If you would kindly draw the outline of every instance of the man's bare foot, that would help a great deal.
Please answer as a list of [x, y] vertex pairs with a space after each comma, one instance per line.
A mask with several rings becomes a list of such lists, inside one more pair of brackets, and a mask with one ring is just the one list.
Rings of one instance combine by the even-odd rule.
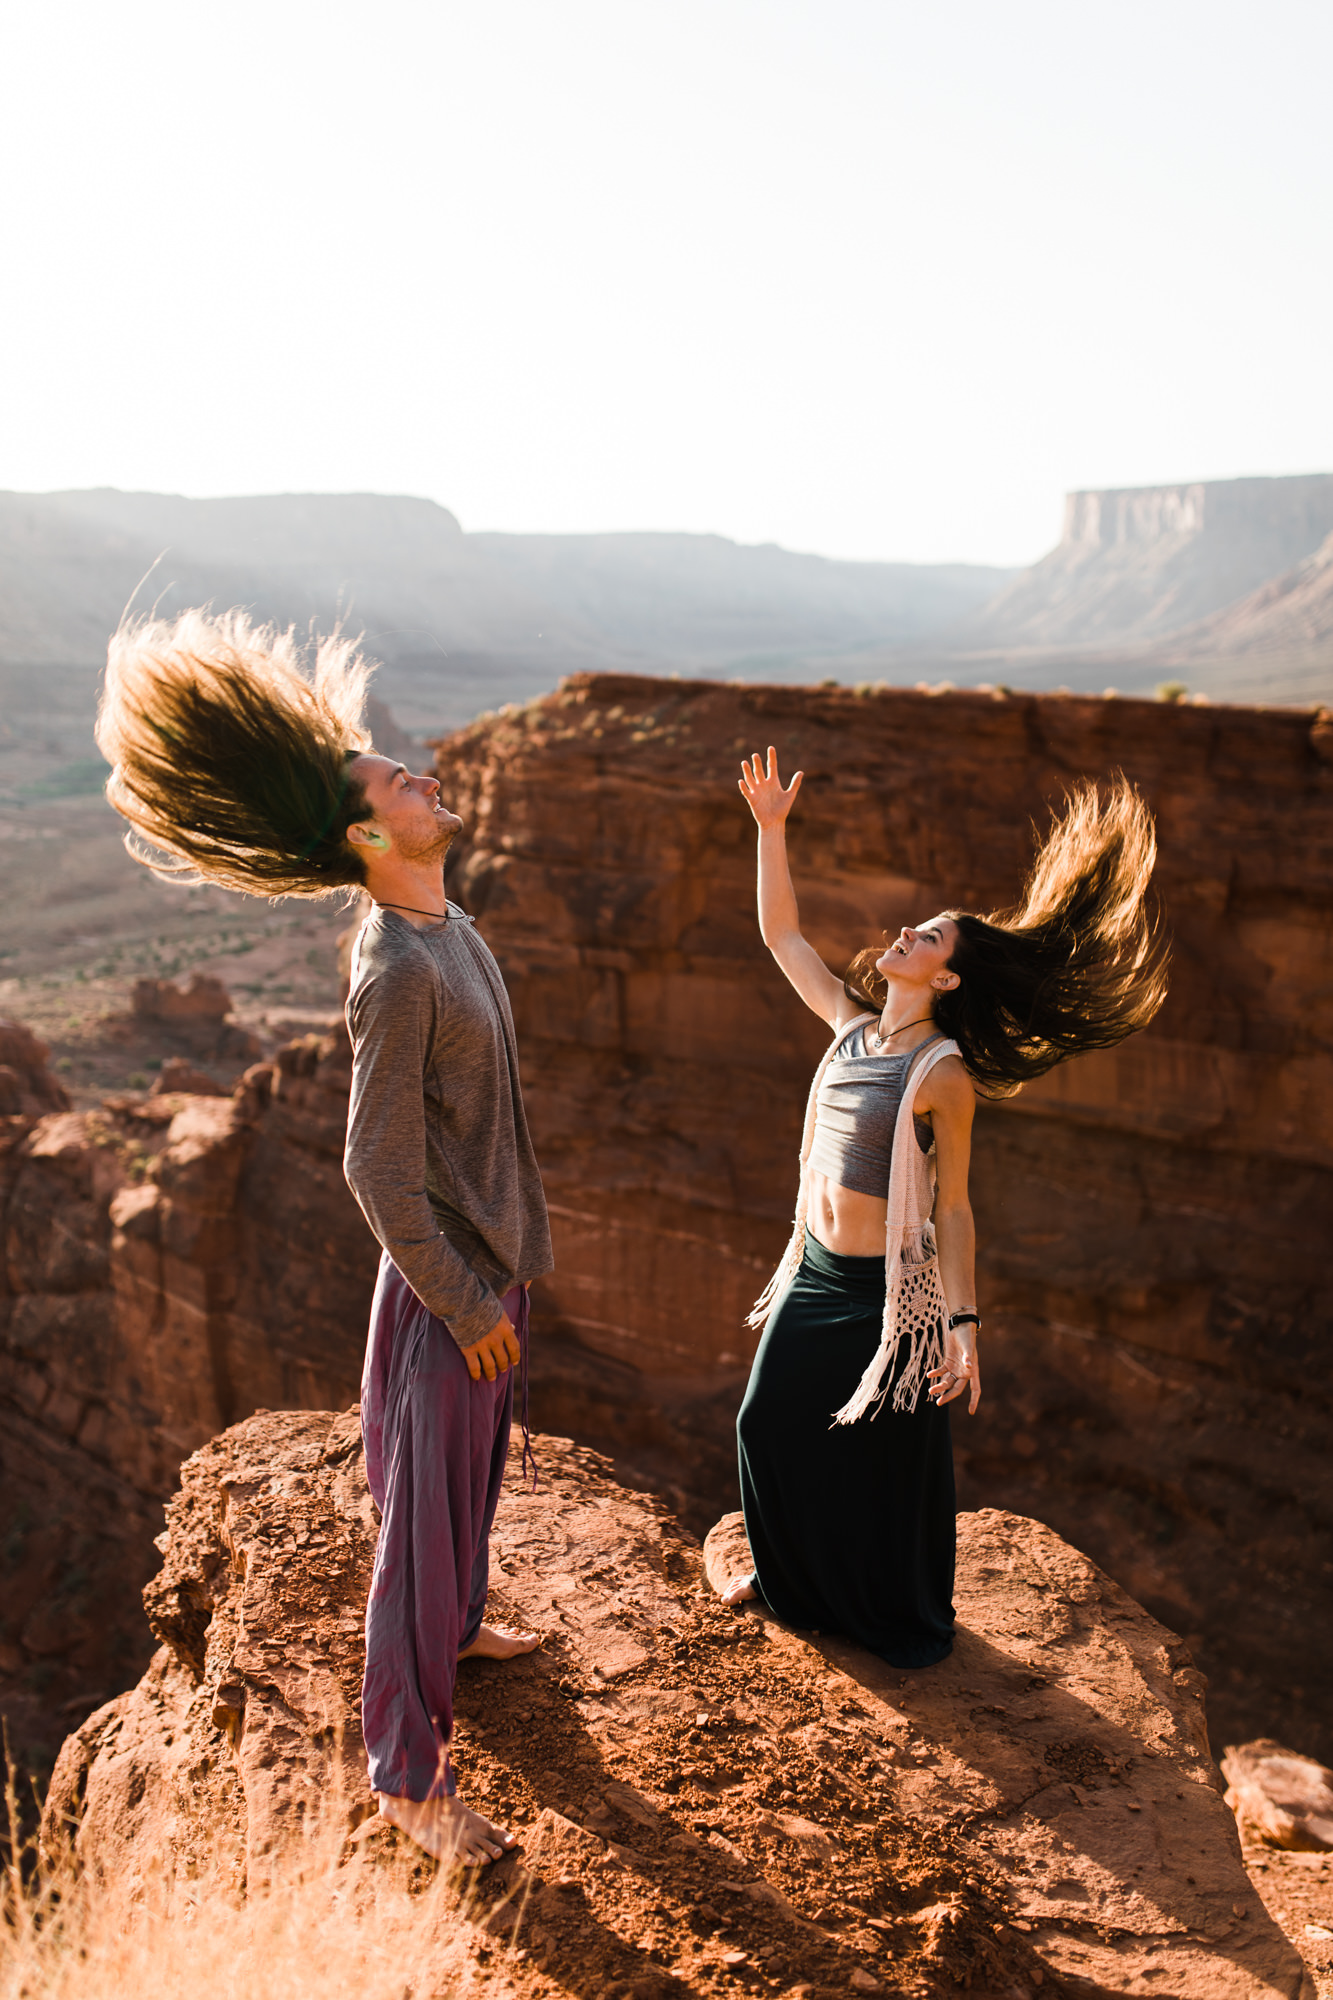
[[379, 1814], [406, 1833], [421, 1848], [446, 1865], [485, 1866], [516, 1846], [515, 1836], [498, 1827], [454, 1796], [419, 1802], [401, 1796], [377, 1794]]
[[542, 1642], [542, 1634], [517, 1631], [510, 1627], [482, 1624], [472, 1644], [458, 1654], [460, 1660], [475, 1657], [505, 1660], [536, 1650]]
[[723, 1602], [732, 1605], [757, 1600], [756, 1578], [752, 1573], [734, 1578], [720, 1594]]

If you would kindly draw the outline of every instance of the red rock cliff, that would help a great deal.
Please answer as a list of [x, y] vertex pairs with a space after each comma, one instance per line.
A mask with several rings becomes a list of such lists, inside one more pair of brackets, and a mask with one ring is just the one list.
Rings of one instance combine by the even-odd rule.
[[233, 1098], [180, 1095], [111, 1098], [95, 1112], [0, 1118], [0, 1516], [0, 1700], [22, 1753], [38, 1767], [52, 1757], [66, 1727], [137, 1674], [151, 1647], [138, 1596], [157, 1563], [153, 1545], [181, 1460], [224, 1425], [262, 1406], [319, 1407], [355, 1396], [377, 1250], [341, 1175], [351, 1053], [344, 1035], [295, 1043], [249, 1071]]
[[[762, 951], [753, 917], [753, 836], [734, 782], [740, 752], [772, 740], [808, 773], [792, 837], [806, 926], [833, 965], [884, 928], [956, 901], [983, 908], [1013, 897], [1030, 851], [1029, 823], [1074, 775], [1122, 766], [1143, 785], [1160, 817], [1161, 883], [1177, 945], [1174, 994], [1154, 1031], [1114, 1055], [1081, 1062], [979, 1119], [975, 1175], [989, 1396], [979, 1419], [956, 1423], [965, 1504], [999, 1504], [1046, 1519], [1187, 1635], [1213, 1677], [1213, 1719], [1222, 1742], [1273, 1730], [1327, 1757], [1326, 1450], [1325, 1251], [1329, 1211], [1331, 774], [1303, 715], [1031, 697], [761, 689], [599, 677], [450, 739], [440, 769], [470, 828], [450, 872], [506, 967], [522, 1035], [525, 1085], [552, 1204], [560, 1269], [538, 1298], [536, 1418], [599, 1446], [704, 1528], [734, 1494], [732, 1423], [751, 1347], [742, 1319], [786, 1237], [803, 1094], [824, 1038]], [[355, 1395], [377, 1252], [340, 1174], [350, 1063], [342, 1036], [296, 1044], [251, 1072], [233, 1100], [168, 1095], [69, 1114], [22, 1050], [16, 1113], [0, 1123], [0, 1511], [0, 1697], [31, 1753], [136, 1673], [149, 1648], [137, 1598], [181, 1457], [258, 1406], [341, 1406]]]
[[1330, 1376], [1326, 1277], [1333, 1089], [1333, 780], [1304, 714], [1050, 696], [767, 688], [590, 675], [542, 701], [483, 720], [440, 746], [438, 775], [468, 827], [451, 860], [451, 881], [502, 960], [519, 1023], [528, 1101], [553, 1211], [559, 1271], [539, 1295], [539, 1420], [609, 1446], [696, 1518], [732, 1476], [731, 1424], [752, 1345], [742, 1319], [780, 1250], [792, 1210], [801, 1106], [825, 1032], [791, 995], [760, 944], [754, 914], [752, 826], [735, 784], [741, 752], [776, 742], [784, 771], [806, 769], [790, 840], [805, 927], [832, 966], [897, 925], [953, 903], [982, 910], [1014, 900], [1032, 850], [1032, 826], [1075, 777], [1121, 768], [1140, 784], [1159, 818], [1160, 884], [1176, 946], [1173, 995], [1153, 1030], [1116, 1052], [1078, 1062], [979, 1117], [974, 1175], [989, 1398], [977, 1420], [955, 1423], [965, 1503], [1008, 1505], [1053, 1523], [1193, 1642], [1215, 1682], [1211, 1703], [1221, 1737], [1254, 1732], [1280, 1701], [1287, 1736], [1327, 1755], [1328, 1606], [1322, 1567], [1332, 1496], [1323, 1426]]
[[[659, 1504], [619, 1488], [596, 1457], [562, 1439], [538, 1437], [539, 1490], [525, 1490], [515, 1453], [493, 1534], [492, 1582], [504, 1613], [547, 1634], [540, 1652], [504, 1666], [476, 1659], [459, 1673], [454, 1750], [464, 1796], [515, 1829], [523, 1844], [453, 1898], [415, 1898], [425, 1990], [548, 2000], [554, 1992], [628, 2000], [637, 1996], [855, 1993], [1100, 1996], [1161, 1991], [1183, 2000], [1313, 2000], [1313, 1985], [1249, 1885], [1206, 1741], [1200, 1679], [1181, 1644], [1043, 1524], [990, 1510], [960, 1519], [959, 1640], [951, 1659], [908, 1677], [845, 1642], [789, 1633], [761, 1612], [728, 1613], [705, 1583], [700, 1553]], [[357, 1911], [356, 1873], [313, 1866], [308, 1836], [321, 1811], [384, 1867], [407, 1857], [371, 1811], [358, 1718], [363, 1612], [376, 1532], [354, 1411], [261, 1414], [217, 1437], [185, 1464], [146, 1603], [160, 1646], [138, 1686], [90, 1717], [63, 1747], [46, 1807], [48, 1852], [70, 1838], [89, 1873], [122, 1885], [175, 1879], [218, 1950], [214, 1868], [223, 1863], [224, 1908], [301, 1861], [307, 1898]], [[703, 1553], [714, 1575], [741, 1552], [736, 1522], [720, 1522]]]

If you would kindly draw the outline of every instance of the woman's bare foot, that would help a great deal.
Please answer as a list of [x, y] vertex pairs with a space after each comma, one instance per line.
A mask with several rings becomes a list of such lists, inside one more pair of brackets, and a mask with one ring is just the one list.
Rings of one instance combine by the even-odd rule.
[[421, 1848], [445, 1864], [477, 1867], [488, 1864], [516, 1846], [515, 1836], [498, 1827], [454, 1796], [419, 1802], [401, 1796], [377, 1794], [379, 1814], [406, 1833]]
[[521, 1632], [509, 1627], [483, 1624], [473, 1642], [458, 1655], [460, 1660], [475, 1657], [505, 1660], [536, 1650], [542, 1642], [542, 1634]]
[[757, 1600], [756, 1578], [753, 1574], [734, 1577], [720, 1594], [723, 1602], [731, 1605]]

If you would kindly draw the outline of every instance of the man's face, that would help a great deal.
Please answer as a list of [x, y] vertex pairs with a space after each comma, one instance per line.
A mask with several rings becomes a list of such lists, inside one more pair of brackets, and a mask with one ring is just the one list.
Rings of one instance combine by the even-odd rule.
[[371, 752], [353, 759], [349, 775], [361, 788], [371, 815], [367, 821], [356, 822], [388, 841], [388, 850], [371, 850], [409, 862], [442, 861], [455, 834], [461, 829], [463, 821], [440, 803], [438, 780], [429, 775], [411, 775], [403, 764]]

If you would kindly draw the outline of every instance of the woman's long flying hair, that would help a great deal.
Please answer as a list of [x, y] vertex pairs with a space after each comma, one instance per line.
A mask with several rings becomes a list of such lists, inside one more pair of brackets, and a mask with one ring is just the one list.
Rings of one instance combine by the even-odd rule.
[[[1157, 853], [1153, 819], [1139, 793], [1118, 773], [1104, 795], [1094, 783], [1082, 782], [1070, 793], [1036, 857], [1018, 908], [985, 916], [949, 909], [959, 935], [948, 965], [960, 977], [958, 986], [933, 998], [935, 1026], [958, 1043], [965, 1066], [985, 1095], [1006, 1095], [1071, 1056], [1115, 1045], [1151, 1022], [1167, 995], [1169, 943], [1146, 893]], [[858, 952], [844, 980], [849, 997], [880, 1012], [888, 984], [874, 966], [883, 948]]]
[[293, 632], [253, 624], [240, 610], [213, 616], [194, 609], [173, 620], [124, 622], [111, 641], [96, 731], [97, 744], [113, 769], [106, 788], [109, 801], [131, 824], [125, 843], [134, 857], [165, 877], [206, 880], [254, 895], [322, 896], [361, 885], [363, 867], [345, 835], [351, 822], [369, 816], [365, 798], [349, 776], [353, 758], [371, 746], [361, 718], [371, 666], [342, 635], [319, 641], [308, 677]]

